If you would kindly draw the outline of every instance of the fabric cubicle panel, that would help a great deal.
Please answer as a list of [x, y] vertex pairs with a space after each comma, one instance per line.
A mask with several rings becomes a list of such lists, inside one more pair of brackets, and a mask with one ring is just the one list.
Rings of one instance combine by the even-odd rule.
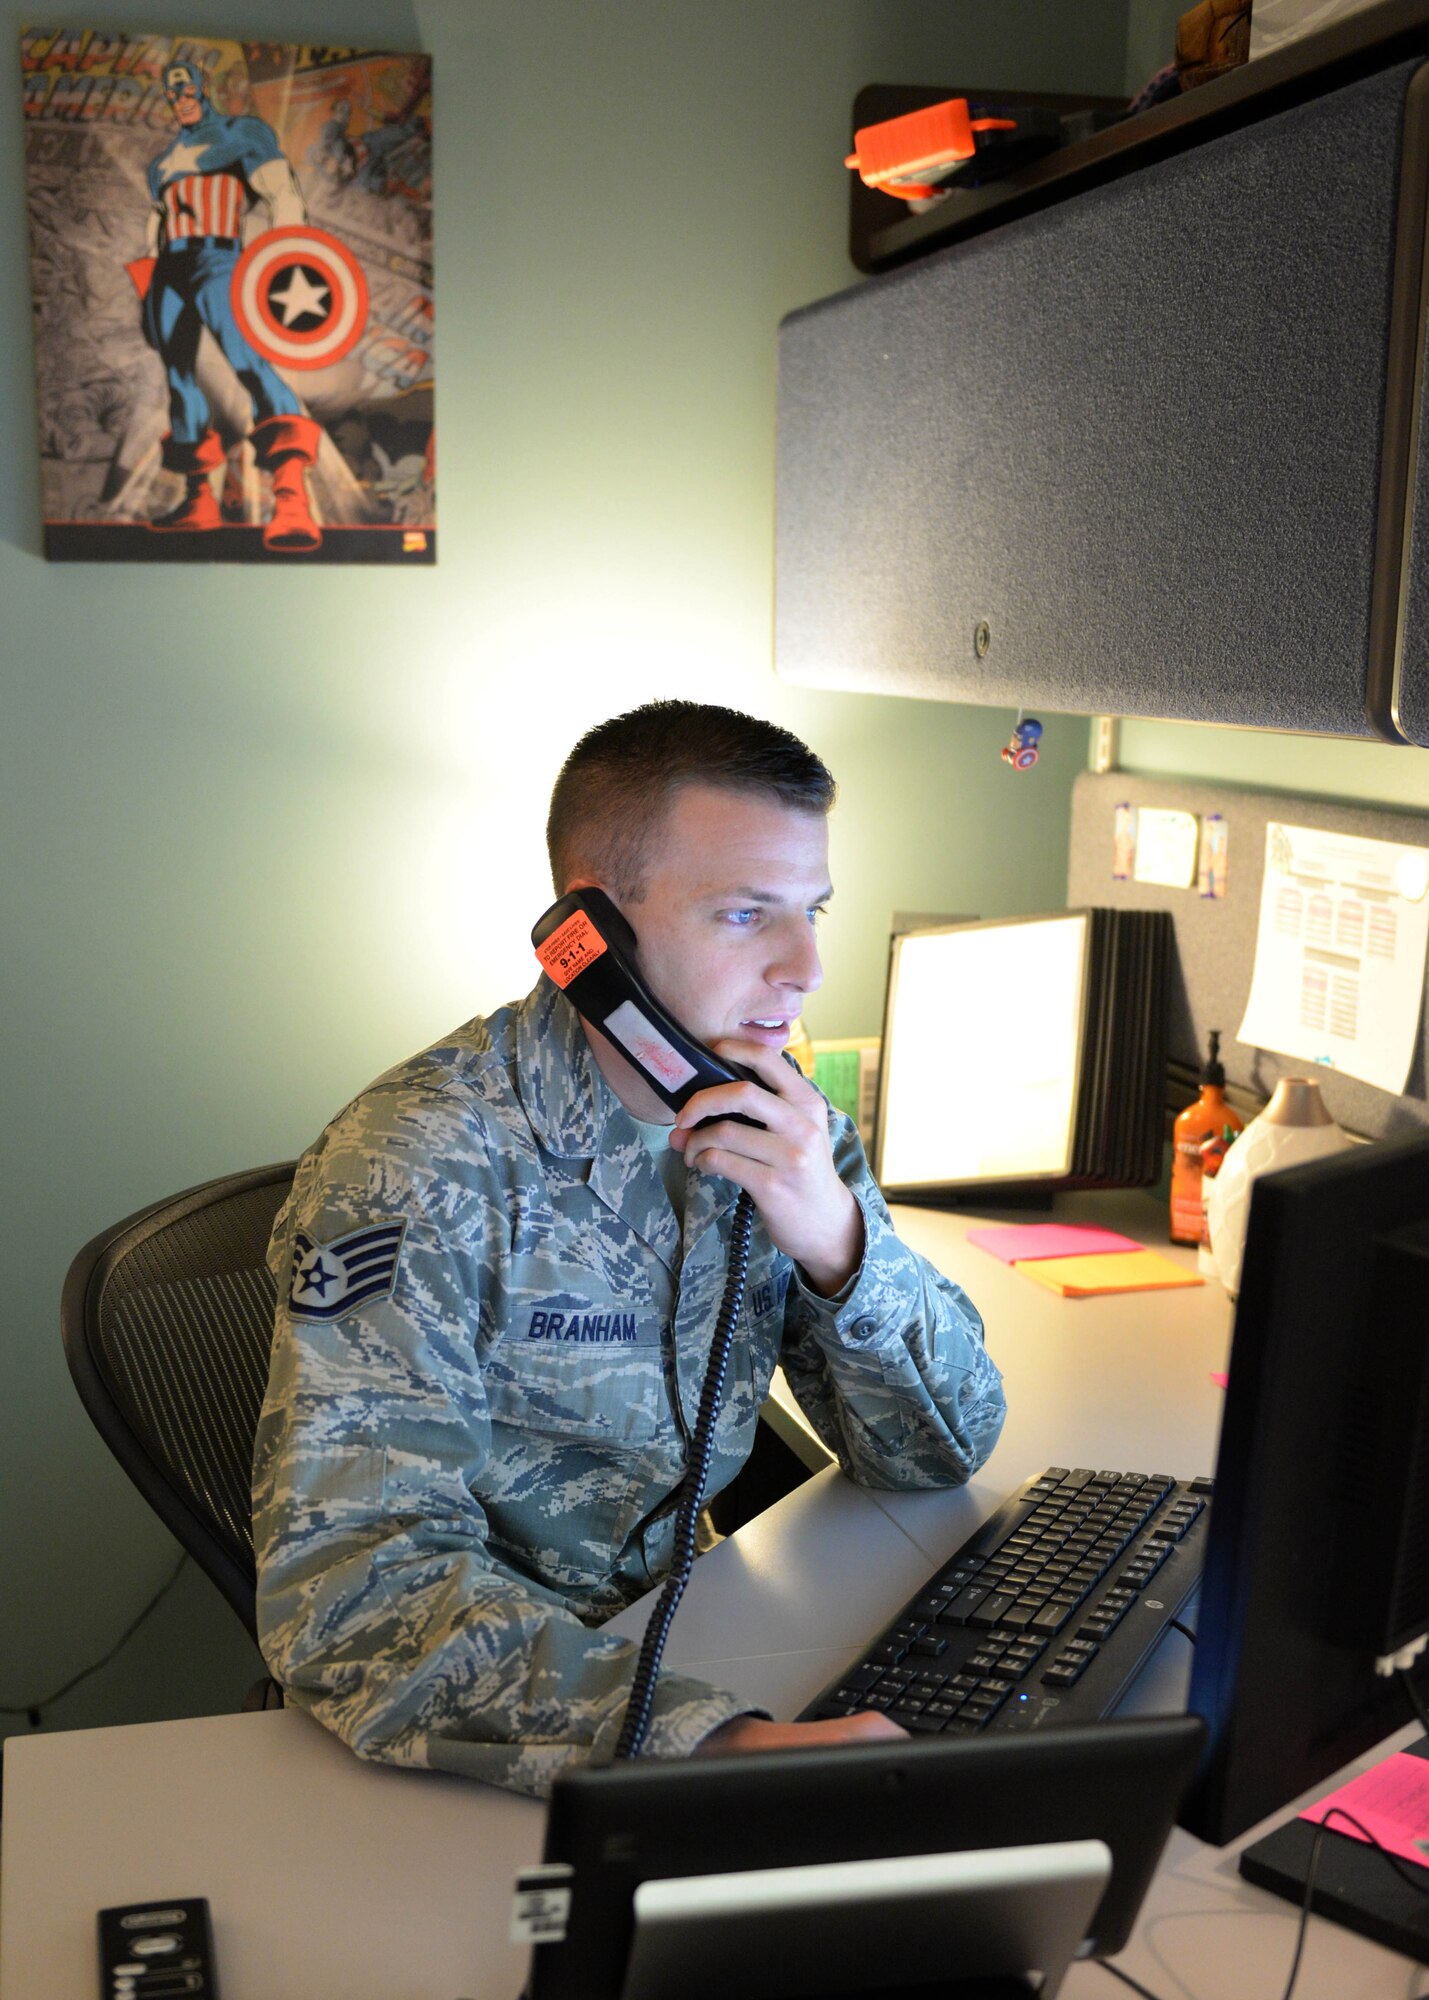
[[[1235, 1038], [1251, 989], [1269, 820], [1429, 848], [1429, 814], [1384, 810], [1285, 794], [1141, 777], [1122, 772], [1080, 774], [1073, 788], [1067, 905], [1170, 910], [1175, 931], [1167, 1047], [1174, 1062], [1200, 1065], [1210, 1029], [1220, 1029], [1227, 1079], [1268, 1099], [1281, 1076], [1305, 1074], [1305, 1063], [1244, 1045]], [[1112, 877], [1113, 812], [1121, 803], [1224, 816], [1229, 830], [1228, 888], [1224, 899], [1202, 899], [1196, 888], [1174, 889]], [[1418, 1045], [1403, 1096], [1397, 1097], [1333, 1070], [1321, 1076], [1326, 1103], [1346, 1129], [1374, 1138], [1406, 1133], [1429, 1123], [1426, 1078], [1429, 1073], [1429, 1024], [1421, 1014]]]

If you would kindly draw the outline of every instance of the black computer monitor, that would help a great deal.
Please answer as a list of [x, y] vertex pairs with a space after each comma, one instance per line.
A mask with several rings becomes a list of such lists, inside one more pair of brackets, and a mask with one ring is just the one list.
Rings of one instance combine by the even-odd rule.
[[1375, 1669], [1429, 1632], [1429, 1134], [1352, 1149], [1262, 1178], [1253, 1189], [1220, 1443], [1189, 1700], [1210, 1730], [1205, 1765], [1181, 1812], [1181, 1824], [1204, 1839], [1223, 1845], [1413, 1718], [1412, 1704], [1397, 1678]]
[[[630, 1991], [780, 1995], [938, 1987], [1047, 1970], [1022, 1954], [1042, 1948], [1036, 1928], [1067, 1881], [1057, 1870], [1079, 1858], [1050, 1852], [1103, 1844], [1103, 1876], [1088, 1885], [1066, 1950], [1112, 1953], [1125, 1944], [1205, 1735], [1195, 1717], [1105, 1722], [1046, 1733], [865, 1745], [666, 1762], [639, 1760], [556, 1780], [536, 1897], [558, 1914], [533, 1952], [529, 2000], [613, 2000]], [[995, 1900], [978, 1909], [950, 1900], [957, 1888], [935, 1886], [930, 1909], [893, 1920], [887, 1958], [872, 1973], [861, 1959], [879, 1933], [878, 1895], [860, 1902], [858, 1863], [893, 1863], [885, 1877], [900, 1888], [916, 1881], [929, 1862], [981, 1857], [1001, 1880], [982, 1878]], [[672, 1890], [677, 1898], [672, 1943], [683, 1955], [680, 1981], [662, 1980], [656, 1931]], [[739, 1979], [726, 1978], [720, 1965], [738, 1963], [739, 1925], [773, 1919], [744, 1954]], [[812, 1905], [800, 1894], [822, 1870], [834, 1873], [835, 1900]], [[814, 1971], [810, 1940], [833, 1947], [834, 1973]], [[919, 1965], [918, 1949], [933, 1942], [936, 1972]], [[647, 1964], [635, 1962], [644, 1917]]]

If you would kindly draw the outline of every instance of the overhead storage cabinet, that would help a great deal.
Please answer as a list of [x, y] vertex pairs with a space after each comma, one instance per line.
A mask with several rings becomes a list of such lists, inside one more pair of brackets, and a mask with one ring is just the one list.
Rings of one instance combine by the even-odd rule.
[[1429, 482], [1417, 433], [1429, 72], [1418, 56], [1230, 130], [1004, 223], [788, 317], [780, 330], [775, 666], [794, 683], [1076, 712], [1112, 712], [1366, 736], [1395, 733], [1395, 712], [1413, 741], [1429, 742]]

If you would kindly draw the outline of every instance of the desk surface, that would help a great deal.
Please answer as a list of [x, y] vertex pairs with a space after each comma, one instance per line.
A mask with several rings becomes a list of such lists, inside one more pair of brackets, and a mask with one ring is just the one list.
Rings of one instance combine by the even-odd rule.
[[[52, 2000], [96, 1991], [93, 1913], [104, 1905], [195, 1893], [210, 1898], [225, 2000], [515, 2000], [526, 1954], [506, 1941], [512, 1871], [540, 1854], [544, 1812], [537, 1804], [456, 1778], [365, 1766], [297, 1711], [280, 1711], [12, 1739], [7, 1746], [0, 1924], [0, 1988], [5, 2000]], [[1230, 1309], [1220, 1289], [1063, 1301], [962, 1242], [970, 1218], [906, 1209], [897, 1218], [904, 1238], [965, 1284], [984, 1314], [991, 1349], [1007, 1377], [1010, 1416], [992, 1465], [967, 1488], [941, 1494], [873, 1494], [826, 1470], [700, 1560], [668, 1645], [667, 1662], [705, 1674], [791, 1717], [1015, 1484], [1049, 1463], [1102, 1464], [1187, 1475], [1213, 1467]], [[1239, 1880], [1234, 1850], [1216, 1851], [1176, 1832], [1122, 1965], [1164, 2000], [1278, 2000], [1288, 1973], [1297, 1914]], [[1429, 1993], [1429, 1971], [1315, 1919], [1295, 2000], [1406, 2000]], [[1096, 1219], [1156, 1242], [1161, 1217], [1144, 1196], [1063, 1198], [1058, 1217]], [[1080, 1965], [1067, 1978], [1065, 2000], [1108, 2000], [1128, 1990], [1095, 1965]], [[614, 1628], [639, 1631], [644, 1611], [636, 1606]]]

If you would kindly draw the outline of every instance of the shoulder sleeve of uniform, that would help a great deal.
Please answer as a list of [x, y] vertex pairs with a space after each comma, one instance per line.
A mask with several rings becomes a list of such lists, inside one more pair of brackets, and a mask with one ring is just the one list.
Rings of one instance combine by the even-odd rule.
[[861, 1207], [865, 1226], [865, 1255], [854, 1278], [835, 1299], [824, 1299], [802, 1284], [795, 1270], [787, 1300], [782, 1365], [796, 1397], [847, 1473], [867, 1484], [885, 1487], [926, 1487], [964, 1482], [990, 1454], [1006, 1415], [1001, 1376], [986, 1350], [982, 1320], [967, 1293], [899, 1239], [850, 1119], [830, 1109], [831, 1133], [837, 1169]]

